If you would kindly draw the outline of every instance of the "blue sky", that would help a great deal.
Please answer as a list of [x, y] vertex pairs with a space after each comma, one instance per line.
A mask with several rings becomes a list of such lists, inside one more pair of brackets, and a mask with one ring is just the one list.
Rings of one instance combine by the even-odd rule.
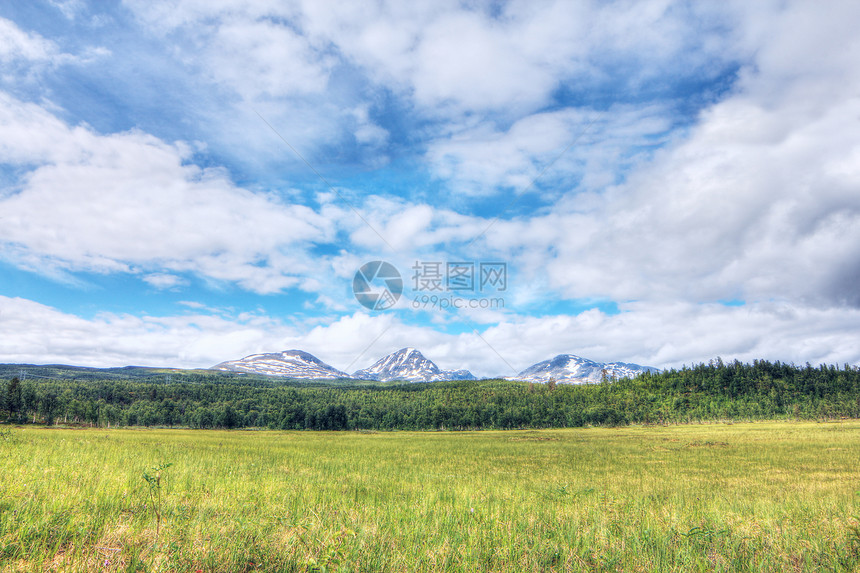
[[[853, 2], [571, 2], [567, 1], [330, 3], [178, 0], [170, 3], [57, 1], [0, 5], [0, 362], [203, 367], [252, 353], [300, 348], [339, 368], [359, 369], [402, 346], [415, 346], [445, 369], [467, 368], [480, 375], [507, 375], [560, 353], [668, 368], [720, 357], [860, 364], [860, 104], [860, 43], [853, 28], [860, 10]], [[505, 263], [505, 291], [414, 290], [414, 263]], [[395, 307], [369, 311], [352, 294], [357, 268], [378, 259], [399, 268], [406, 288]]]

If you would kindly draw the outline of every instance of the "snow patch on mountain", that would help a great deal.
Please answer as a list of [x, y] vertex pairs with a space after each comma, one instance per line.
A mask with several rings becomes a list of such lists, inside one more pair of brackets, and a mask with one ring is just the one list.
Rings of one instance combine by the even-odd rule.
[[214, 370], [249, 373], [262, 375], [304, 379], [346, 379], [351, 377], [346, 373], [338, 370], [323, 362], [314, 356], [306, 352], [298, 350], [290, 350], [277, 353], [256, 354], [245, 357], [239, 360], [224, 362], [210, 368]]
[[415, 348], [408, 347], [399, 350], [381, 359], [371, 366], [353, 373], [353, 378], [385, 382], [393, 380], [403, 380], [413, 382], [429, 382], [447, 380], [475, 380], [474, 376], [467, 370], [448, 371], [442, 370]]
[[552, 379], [559, 383], [579, 384], [590, 383], [598, 383], [605, 379], [632, 378], [644, 372], [660, 372], [656, 368], [621, 362], [601, 363], [570, 354], [561, 354], [551, 359], [538, 363], [507, 379], [541, 383], [545, 383]]

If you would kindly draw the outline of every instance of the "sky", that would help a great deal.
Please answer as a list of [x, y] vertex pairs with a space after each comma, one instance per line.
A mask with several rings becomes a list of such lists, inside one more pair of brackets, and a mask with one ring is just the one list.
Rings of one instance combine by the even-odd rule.
[[[860, 365], [860, 22], [860, 3], [852, 1], [422, 1], [373, 2], [198, 0], [98, 2], [57, 0], [0, 4], [0, 362], [94, 366], [207, 367], [254, 353], [300, 349], [351, 373], [404, 346], [416, 347], [443, 369], [468, 369], [479, 376], [507, 376], [560, 353], [674, 369], [716, 358]], [[375, 270], [395, 268], [403, 288]], [[387, 287], [398, 292], [374, 305], [375, 295]]]

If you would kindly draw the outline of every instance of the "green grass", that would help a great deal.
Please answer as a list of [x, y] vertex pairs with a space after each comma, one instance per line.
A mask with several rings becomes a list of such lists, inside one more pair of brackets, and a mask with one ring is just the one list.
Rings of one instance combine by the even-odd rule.
[[[61, 429], [17, 428], [0, 436], [0, 570], [11, 571], [540, 571], [849, 571], [860, 569], [860, 421], [838, 423], [773, 423], [459, 433], [348, 433]], [[160, 474], [160, 501], [151, 492], [155, 466], [170, 463]]]

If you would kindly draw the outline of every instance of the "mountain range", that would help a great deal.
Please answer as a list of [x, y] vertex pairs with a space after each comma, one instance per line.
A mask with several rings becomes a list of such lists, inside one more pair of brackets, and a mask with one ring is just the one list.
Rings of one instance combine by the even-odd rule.
[[[386, 356], [367, 368], [358, 370], [350, 375], [323, 362], [309, 353], [298, 350], [289, 350], [278, 353], [254, 354], [238, 360], [223, 362], [212, 367], [212, 370], [257, 374], [302, 379], [348, 379], [371, 380], [383, 382], [398, 380], [413, 382], [428, 382], [448, 380], [475, 380], [474, 376], [467, 370], [442, 370], [415, 348], [407, 347]], [[552, 379], [559, 383], [579, 384], [600, 382], [604, 379], [616, 379], [633, 377], [643, 372], [660, 372], [655, 368], [620, 362], [600, 363], [570, 354], [561, 354], [551, 359], [538, 363], [507, 379], [544, 383]]]

